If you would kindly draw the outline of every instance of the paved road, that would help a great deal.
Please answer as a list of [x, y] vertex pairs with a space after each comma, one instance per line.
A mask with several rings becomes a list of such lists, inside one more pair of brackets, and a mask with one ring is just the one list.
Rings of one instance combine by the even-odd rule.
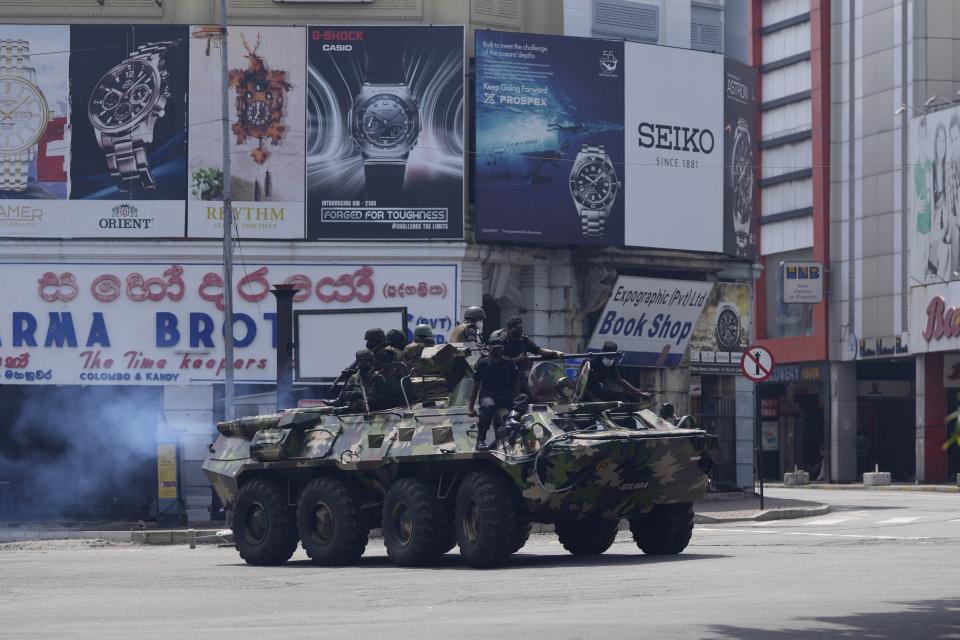
[[667, 559], [645, 557], [624, 534], [606, 556], [585, 561], [567, 555], [552, 536], [536, 536], [504, 570], [469, 571], [451, 554], [439, 568], [397, 570], [390, 565], [378, 540], [372, 543], [360, 567], [329, 569], [314, 568], [300, 553], [288, 567], [256, 568], [243, 565], [231, 548], [146, 547], [77, 541], [0, 544], [0, 638], [171, 638], [410, 638], [757, 638], [960, 638], [960, 495], [779, 489], [769, 495], [822, 501], [835, 506], [834, 514], [806, 520], [698, 526], [685, 554]]

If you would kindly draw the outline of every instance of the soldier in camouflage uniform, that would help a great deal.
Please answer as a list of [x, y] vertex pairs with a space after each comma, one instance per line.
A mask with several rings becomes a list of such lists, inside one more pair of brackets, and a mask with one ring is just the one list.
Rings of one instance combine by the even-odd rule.
[[396, 329], [392, 329], [387, 331], [385, 336], [387, 345], [386, 349], [393, 353], [395, 362], [403, 362], [403, 351], [407, 345], [406, 337], [402, 331]]
[[388, 363], [396, 361], [394, 351], [389, 349], [384, 330], [380, 328], [372, 328], [367, 330], [364, 337], [365, 341], [365, 348], [369, 350], [373, 353], [378, 364]]
[[403, 354], [403, 361], [412, 375], [416, 375], [416, 369], [422, 353], [423, 349], [428, 346], [435, 346], [435, 340], [431, 325], [425, 324], [418, 324], [414, 330], [414, 341], [405, 348]]
[[391, 407], [386, 381], [376, 368], [376, 359], [372, 351], [368, 349], [360, 349], [356, 354], [357, 371], [349, 378], [340, 396], [341, 402], [346, 402], [350, 412], [358, 413], [385, 409]]
[[471, 342], [483, 345], [482, 330], [482, 325], [485, 318], [485, 312], [481, 307], [471, 306], [464, 313], [464, 321], [456, 326], [450, 336], [450, 343], [456, 343]]

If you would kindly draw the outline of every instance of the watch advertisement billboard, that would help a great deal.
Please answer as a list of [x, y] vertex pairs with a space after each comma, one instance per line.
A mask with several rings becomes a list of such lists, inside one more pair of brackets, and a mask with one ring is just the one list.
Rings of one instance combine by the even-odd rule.
[[476, 171], [477, 237], [486, 240], [613, 245], [623, 245], [625, 199], [621, 189], [624, 173], [624, 43], [590, 39], [476, 30]]
[[692, 371], [702, 373], [740, 375], [739, 363], [742, 352], [749, 344], [751, 330], [750, 299], [750, 286], [745, 284], [719, 282], [714, 284], [700, 317], [694, 328], [689, 345], [689, 363]]
[[72, 97], [70, 183], [70, 222], [61, 229], [61, 235], [91, 237], [183, 237], [186, 191], [188, 56], [188, 27], [180, 25], [75, 25], [71, 27], [69, 73]]
[[[306, 48], [305, 29], [296, 27], [251, 27], [231, 26], [228, 39], [228, 66], [231, 176], [230, 189], [236, 234], [240, 238], [302, 239], [304, 235], [306, 68]], [[187, 236], [199, 238], [223, 238], [223, 206], [222, 71], [220, 43], [214, 38], [200, 36], [219, 32], [219, 27], [191, 27], [190, 52], [190, 107]]]
[[[477, 238], [487, 240], [631, 246], [717, 252], [724, 252], [724, 157], [736, 136], [724, 137], [724, 56], [695, 51], [620, 41], [477, 30], [475, 40], [476, 66], [476, 170]], [[745, 112], [757, 108], [755, 96], [741, 107], [748, 129], [757, 118]]]
[[336, 239], [458, 239], [463, 237], [464, 175], [464, 28], [457, 26], [335, 26], [312, 26], [307, 29], [309, 92], [307, 127], [307, 238], [313, 240]]
[[732, 256], [754, 261], [757, 256], [757, 224], [754, 212], [757, 190], [757, 177], [756, 160], [759, 156], [757, 146], [759, 138], [758, 120], [759, 108], [758, 76], [757, 69], [728, 58], [724, 62], [724, 252]]
[[20, 25], [1, 25], [0, 30], [0, 127], [0, 200], [0, 236], [37, 236], [45, 218], [61, 208], [66, 209], [70, 190], [69, 173], [70, 120], [69, 55], [70, 28], [66, 26]]
[[702, 52], [634, 43], [626, 43], [626, 169], [625, 184], [627, 217], [625, 227], [625, 244], [629, 246], [723, 252], [723, 95], [722, 90], [723, 56]]
[[619, 276], [593, 331], [587, 351], [601, 351], [604, 341], [613, 340], [624, 353], [621, 364], [648, 367], [674, 367], [680, 364], [697, 323], [708, 301], [713, 284], [709, 282], [647, 278], [632, 276]]
[[[0, 270], [7, 285], [0, 292], [0, 380], [3, 384], [116, 385], [180, 385], [223, 381], [226, 364], [223, 359], [223, 294], [222, 265], [213, 259], [205, 263], [177, 264], [143, 263], [110, 263], [2, 264]], [[459, 267], [455, 264], [302, 263], [298, 264], [266, 262], [237, 267], [234, 277], [234, 369], [237, 382], [273, 384], [276, 380], [276, 305], [269, 288], [278, 283], [295, 284], [294, 310], [329, 310], [407, 308], [407, 328], [423, 323], [432, 325], [438, 342], [445, 341], [454, 325], [459, 307]], [[301, 353], [324, 353], [324, 341], [341, 341], [339, 335], [301, 335]]]

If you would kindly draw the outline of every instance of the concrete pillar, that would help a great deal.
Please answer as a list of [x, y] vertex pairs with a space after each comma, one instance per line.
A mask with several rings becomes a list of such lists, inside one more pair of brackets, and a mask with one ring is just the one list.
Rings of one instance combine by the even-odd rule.
[[202, 522], [211, 520], [210, 510], [212, 495], [210, 485], [200, 468], [208, 453], [208, 445], [214, 440], [213, 408], [213, 386], [192, 385], [188, 386], [169, 386], [164, 388], [163, 413], [168, 430], [179, 435], [181, 497], [186, 503], [188, 521], [193, 522]]
[[467, 259], [461, 265], [461, 275], [460, 290], [461, 294], [459, 303], [460, 305], [458, 320], [462, 320], [463, 316], [463, 312], [467, 307], [474, 306], [482, 306], [484, 289], [483, 284], [483, 265], [477, 260]]
[[736, 470], [736, 485], [742, 489], [752, 491], [754, 486], [754, 467], [755, 401], [755, 395], [758, 391], [757, 385], [740, 375], [734, 377], [735, 383], [735, 432], [736, 448], [735, 452]]
[[661, 44], [673, 47], [690, 48], [691, 3], [687, 1], [670, 0], [662, 3], [663, 25], [661, 35]]
[[831, 412], [830, 449], [831, 479], [836, 482], [854, 482], [858, 480], [857, 475], [856, 441], [857, 431], [857, 387], [856, 366], [855, 362], [834, 362], [831, 367], [831, 383], [830, 392]]

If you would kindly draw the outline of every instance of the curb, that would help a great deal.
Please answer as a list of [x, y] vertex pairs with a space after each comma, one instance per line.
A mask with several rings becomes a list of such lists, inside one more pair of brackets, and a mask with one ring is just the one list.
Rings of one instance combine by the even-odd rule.
[[793, 485], [773, 484], [765, 483], [765, 487], [780, 489], [808, 489], [831, 490], [854, 490], [879, 491], [935, 492], [950, 493], [960, 493], [960, 486], [944, 485], [903, 485], [867, 486], [860, 484], [821, 484]]
[[738, 516], [734, 517], [714, 516], [703, 514], [695, 514], [694, 524], [708, 524], [744, 521], [755, 521], [755, 522], [813, 517], [827, 514], [831, 510], [827, 504], [813, 507], [803, 507], [772, 509], [761, 511], [749, 516]]
[[114, 530], [110, 531], [82, 530], [63, 531], [30, 529], [26, 530], [0, 530], [0, 544], [7, 543], [56, 540], [71, 540], [84, 539], [148, 545], [196, 544], [215, 544], [232, 542], [232, 532], [228, 529], [190, 529], [145, 531], [141, 530]]

